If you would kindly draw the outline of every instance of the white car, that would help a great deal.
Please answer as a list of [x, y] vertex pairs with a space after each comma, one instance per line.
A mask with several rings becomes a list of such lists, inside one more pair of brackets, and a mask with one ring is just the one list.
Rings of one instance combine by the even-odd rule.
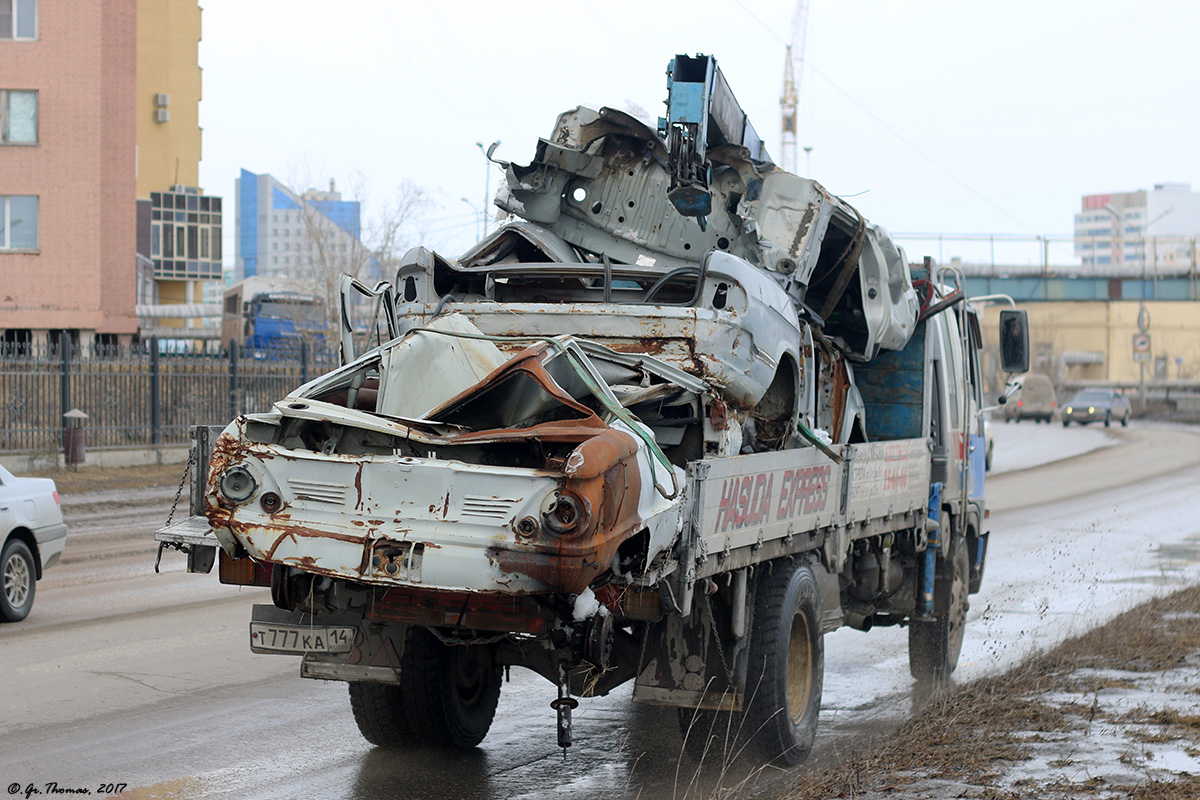
[[45, 570], [57, 562], [63, 552], [67, 531], [62, 516], [59, 498], [54, 481], [50, 479], [16, 477], [0, 465], [0, 561], [0, 621], [13, 622], [22, 620], [29, 614], [34, 600], [36, 581], [41, 578]]

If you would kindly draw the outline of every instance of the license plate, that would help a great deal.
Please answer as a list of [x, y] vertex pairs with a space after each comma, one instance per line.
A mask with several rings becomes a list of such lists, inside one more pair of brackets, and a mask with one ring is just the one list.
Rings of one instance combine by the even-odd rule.
[[346, 653], [351, 650], [354, 637], [354, 627], [318, 627], [252, 622], [250, 626], [251, 651], [255, 653], [305, 654], [310, 652], [323, 653]]

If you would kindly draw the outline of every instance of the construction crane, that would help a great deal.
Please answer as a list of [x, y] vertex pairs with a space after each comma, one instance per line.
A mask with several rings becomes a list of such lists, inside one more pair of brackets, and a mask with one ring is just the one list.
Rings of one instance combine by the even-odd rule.
[[791, 35], [786, 50], [783, 90], [780, 101], [781, 109], [781, 167], [794, 174], [798, 174], [797, 120], [798, 90], [801, 80], [804, 62], [805, 38], [808, 14], [808, 0], [797, 0], [791, 27]]

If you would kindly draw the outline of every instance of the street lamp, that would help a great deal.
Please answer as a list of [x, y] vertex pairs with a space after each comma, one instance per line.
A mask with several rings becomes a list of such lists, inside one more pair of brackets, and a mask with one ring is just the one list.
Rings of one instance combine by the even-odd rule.
[[470, 206], [473, 210], [475, 214], [475, 224], [477, 241], [483, 240], [481, 235], [480, 237], [480, 224], [482, 213], [477, 206], [465, 197], [461, 197], [460, 200]]
[[[1145, 267], [1147, 235], [1150, 227], [1174, 211], [1174, 207], [1170, 207], [1145, 224], [1142, 230], [1142, 244], [1141, 253], [1143, 281], [1143, 295], [1144, 297]], [[1154, 299], [1157, 300], [1157, 245], [1152, 239], [1149, 244], [1156, 249], [1153, 251], [1155, 255], [1154, 262], [1155, 267], [1154, 278]]]
[[806, 154], [806, 177], [811, 177], [811, 153], [814, 147], [810, 146], [804, 146], [803, 149]]
[[483, 215], [483, 227], [481, 239], [487, 235], [488, 222], [489, 218], [487, 212], [491, 200], [490, 191], [490, 172], [491, 158], [492, 154], [500, 143], [498, 139], [487, 148], [480, 142], [476, 142], [476, 145], [485, 158], [485, 193], [483, 206], [484, 210]]

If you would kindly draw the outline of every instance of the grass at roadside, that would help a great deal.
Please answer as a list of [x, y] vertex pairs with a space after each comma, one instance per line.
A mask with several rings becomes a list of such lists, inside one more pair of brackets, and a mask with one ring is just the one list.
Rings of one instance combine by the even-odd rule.
[[802, 776], [788, 798], [857, 798], [861, 800], [965, 797], [986, 800], [1019, 800], [1122, 797], [1137, 800], [1180, 800], [1200, 797], [1200, 777], [1193, 768], [1200, 756], [1200, 587], [1192, 587], [1143, 605], [1004, 674], [937, 693], [914, 718], [890, 735], [861, 743], [835, 766]]
[[129, 489], [140, 489], [156, 487], [177, 487], [184, 470], [184, 463], [122, 467], [96, 467], [82, 466], [76, 471], [57, 469], [28, 474], [34, 477], [53, 478], [60, 494], [64, 495], [95, 491]]

